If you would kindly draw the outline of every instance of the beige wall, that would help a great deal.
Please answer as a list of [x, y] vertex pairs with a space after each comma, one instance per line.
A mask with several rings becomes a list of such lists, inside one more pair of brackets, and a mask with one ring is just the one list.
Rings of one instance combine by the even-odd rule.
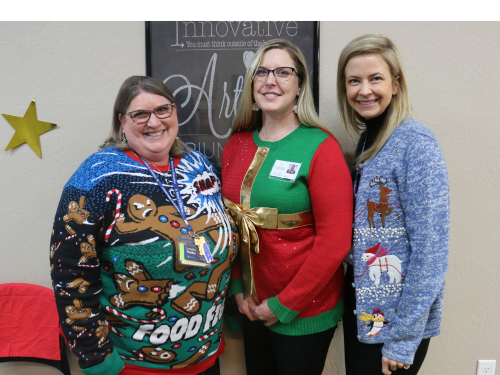
[[[129, 75], [145, 73], [145, 28], [143, 22], [125, 23], [61, 23], [57, 22], [29, 23], [0, 22], [0, 113], [23, 116], [32, 98], [36, 98], [38, 120], [56, 123], [59, 127], [40, 137], [42, 153], [42, 160], [25, 144], [12, 151], [3, 152], [14, 132], [13, 128], [0, 116], [0, 195], [1, 203], [0, 226], [2, 235], [0, 239], [0, 283], [15, 282], [32, 283], [50, 287], [48, 248], [55, 212], [63, 186], [84, 159], [94, 152], [109, 132], [112, 109], [118, 88]], [[0, 375], [24, 375], [32, 373], [39, 375], [58, 375], [59, 371], [45, 365], [4, 363], [0, 365]], [[70, 354], [72, 374], [83, 374], [76, 363], [76, 356]]]
[[[477, 359], [500, 359], [499, 339], [500, 294], [498, 286], [500, 266], [497, 254], [500, 223], [500, 199], [497, 186], [500, 182], [500, 125], [500, 106], [497, 102], [500, 97], [500, 23], [321, 22], [320, 91], [320, 115], [338, 137], [346, 154], [352, 154], [354, 140], [347, 135], [339, 121], [335, 93], [337, 58], [343, 46], [356, 36], [371, 32], [384, 34], [392, 39], [400, 48], [408, 75], [415, 118], [432, 129], [440, 141], [449, 169], [452, 206], [452, 220], [449, 270], [441, 336], [431, 340], [430, 350], [421, 374], [475, 375]], [[0, 282], [27, 282], [50, 287], [48, 247], [53, 218], [63, 185], [82, 161], [95, 150], [108, 132], [112, 105], [119, 86], [127, 76], [145, 73], [144, 23], [2, 23], [0, 29], [0, 113], [23, 116], [32, 98], [36, 98], [39, 120], [58, 123], [59, 128], [41, 136], [43, 160], [25, 145], [13, 151], [0, 152], [0, 195], [2, 202], [0, 221]], [[222, 375], [244, 375], [241, 336], [228, 331], [226, 353], [222, 358]], [[54, 375], [60, 373], [44, 365], [5, 363], [0, 365], [0, 375], [19, 375], [34, 372], [40, 375]], [[324, 374], [344, 374], [342, 340], [340, 328], [332, 344]], [[15, 131], [0, 117], [0, 139], [5, 148]], [[81, 374], [73, 355], [70, 355], [73, 374]]]

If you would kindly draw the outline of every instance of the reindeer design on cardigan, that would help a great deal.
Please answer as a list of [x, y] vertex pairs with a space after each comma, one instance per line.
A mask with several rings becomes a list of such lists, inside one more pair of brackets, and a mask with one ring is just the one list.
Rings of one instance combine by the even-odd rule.
[[385, 217], [391, 213], [394, 207], [389, 207], [389, 195], [392, 190], [385, 186], [388, 180], [382, 176], [376, 176], [370, 180], [369, 186], [372, 187], [378, 185], [380, 189], [380, 203], [373, 202], [368, 199], [367, 200], [368, 213], [367, 217], [370, 228], [375, 228], [375, 225], [373, 217], [375, 212], [380, 213], [381, 217], [382, 226], [385, 227]]

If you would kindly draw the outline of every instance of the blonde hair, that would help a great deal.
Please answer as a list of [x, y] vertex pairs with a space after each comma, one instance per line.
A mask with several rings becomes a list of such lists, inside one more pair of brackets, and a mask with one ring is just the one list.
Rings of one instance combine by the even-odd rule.
[[302, 124], [309, 126], [320, 128], [331, 134], [329, 130], [322, 124], [316, 112], [314, 105], [312, 92], [310, 85], [306, 61], [302, 51], [295, 45], [287, 40], [279, 39], [272, 39], [262, 44], [256, 52], [248, 69], [245, 76], [243, 90], [239, 100], [237, 112], [233, 125], [231, 136], [240, 131], [253, 131], [262, 127], [262, 111], [252, 111], [252, 106], [254, 102], [253, 91], [253, 81], [254, 75], [261, 62], [264, 53], [272, 49], [279, 49], [287, 51], [292, 59], [298, 72], [299, 84], [301, 88], [297, 101], [297, 117]]
[[402, 60], [398, 50], [392, 41], [386, 37], [379, 35], [371, 34], [367, 34], [356, 38], [347, 44], [342, 51], [339, 58], [337, 76], [337, 100], [341, 118], [347, 129], [360, 133], [366, 128], [364, 123], [365, 119], [358, 114], [348, 103], [347, 94], [345, 68], [350, 59], [358, 55], [377, 54], [388, 64], [393, 84], [397, 86], [397, 93], [392, 98], [387, 110], [385, 122], [373, 145], [363, 152], [355, 161], [355, 167], [357, 168], [359, 164], [371, 159], [379, 152], [398, 125], [411, 117], [411, 108], [407, 83]]
[[[175, 99], [171, 91], [162, 81], [152, 77], [144, 76], [132, 76], [125, 80], [120, 89], [115, 100], [113, 111], [112, 128], [109, 136], [99, 148], [101, 150], [107, 147], [114, 147], [122, 151], [134, 151], [127, 142], [122, 142], [123, 134], [123, 130], [119, 119], [119, 115], [124, 116], [132, 100], [142, 92], [151, 93], [165, 97], [171, 104], [175, 104]], [[183, 156], [185, 152], [190, 149], [177, 137], [171, 148], [170, 153], [173, 157], [179, 157]]]

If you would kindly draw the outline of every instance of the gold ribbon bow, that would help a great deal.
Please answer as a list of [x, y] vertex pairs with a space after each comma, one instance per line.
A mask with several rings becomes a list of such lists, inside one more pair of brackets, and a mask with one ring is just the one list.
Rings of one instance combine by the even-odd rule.
[[224, 202], [234, 220], [237, 224], [240, 237], [240, 248], [242, 271], [242, 277], [244, 293], [244, 300], [252, 295], [258, 304], [254, 280], [252, 262], [253, 253], [259, 254], [259, 240], [256, 226], [265, 229], [292, 229], [305, 226], [310, 226], [314, 225], [314, 218], [311, 211], [289, 214], [278, 214], [278, 209], [265, 207], [247, 208], [245, 206], [236, 204], [228, 199], [224, 198]]
[[250, 209], [234, 203], [224, 198], [224, 202], [234, 220], [237, 222], [240, 236], [240, 248], [242, 271], [242, 275], [244, 291], [244, 299], [253, 296], [258, 303], [253, 275], [252, 258], [252, 253], [259, 253], [259, 239], [255, 226], [267, 229], [275, 229], [278, 218], [278, 210], [274, 208], [261, 207]]

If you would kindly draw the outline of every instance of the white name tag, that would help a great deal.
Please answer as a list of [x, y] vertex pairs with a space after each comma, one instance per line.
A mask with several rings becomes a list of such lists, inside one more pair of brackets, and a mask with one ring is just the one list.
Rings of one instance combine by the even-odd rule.
[[270, 178], [274, 177], [278, 179], [283, 179], [289, 182], [294, 182], [297, 176], [301, 166], [301, 163], [289, 162], [288, 161], [276, 160], [274, 165], [270, 173]]

